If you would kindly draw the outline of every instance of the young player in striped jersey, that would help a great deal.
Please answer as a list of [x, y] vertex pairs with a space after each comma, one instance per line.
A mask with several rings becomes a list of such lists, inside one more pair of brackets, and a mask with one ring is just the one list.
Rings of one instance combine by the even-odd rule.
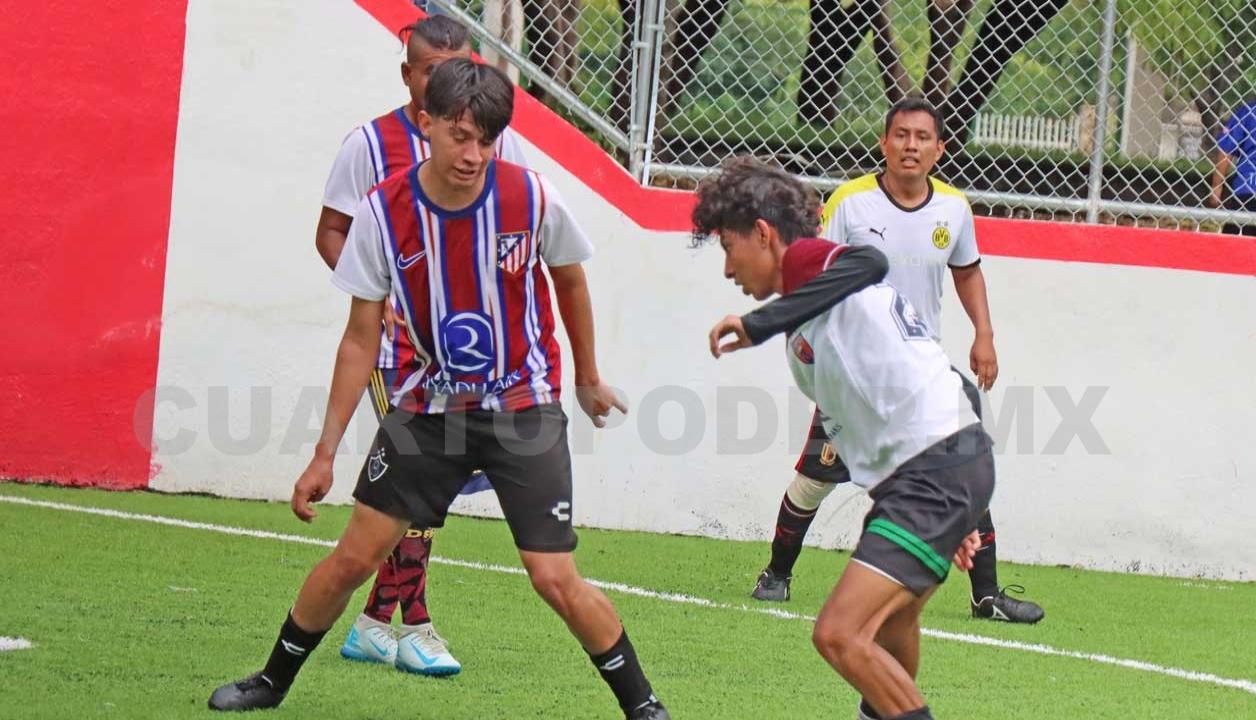
[[208, 704], [218, 710], [248, 710], [278, 706], [307, 657], [343, 611], [353, 591], [368, 578], [410, 526], [439, 527], [472, 468], [482, 468], [491, 481], [534, 589], [560, 616], [581, 643], [629, 720], [665, 720], [669, 715], [656, 698], [609, 598], [580, 577], [573, 558], [572, 483], [565, 415], [560, 405], [561, 361], [549, 288], [551, 281], [573, 352], [577, 401], [598, 428], [612, 408], [626, 409], [598, 374], [594, 350], [592, 307], [581, 262], [591, 257], [592, 246], [551, 184], [534, 172], [493, 158], [494, 141], [512, 117], [513, 88], [500, 70], [455, 57], [432, 73], [418, 127], [430, 138], [431, 158], [380, 183], [360, 204], [334, 274], [334, 283], [353, 296], [349, 319], [337, 356], [324, 427], [313, 459], [294, 487], [293, 511], [305, 521], [315, 517], [311, 504], [326, 496], [332, 484], [332, 459], [377, 359], [384, 302], [398, 297], [418, 362], [397, 393], [398, 407], [384, 418], [357, 482], [353, 513], [335, 549], [308, 576], [260, 673], [216, 689]]
[[837, 245], [808, 235], [815, 231], [816, 195], [786, 173], [749, 158], [736, 158], [699, 187], [693, 218], [696, 237], [717, 234], [726, 256], [723, 273], [759, 301], [778, 293], [784, 296], [743, 317], [727, 316], [709, 334], [714, 357], [761, 343], [780, 332], [788, 333], [788, 362], [799, 388], [818, 405], [827, 439], [839, 448], [853, 482], [868, 491], [873, 501], [858, 545], [816, 621], [812, 639], [821, 655], [862, 695], [860, 717], [926, 720], [933, 718], [914, 680], [920, 660], [919, 615], [934, 591], [945, 580], [952, 560], [966, 570], [979, 543], [974, 528], [995, 487], [991, 442], [962, 392], [962, 379], [905, 297], [883, 281], [889, 264], [878, 248]]
[[[430, 157], [430, 141], [417, 127], [418, 114], [424, 107], [424, 94], [431, 72], [443, 61], [457, 57], [470, 58], [472, 49], [466, 29], [446, 16], [432, 16], [402, 30], [407, 56], [400, 69], [412, 101], [355, 129], [346, 138], [334, 162], [326, 188], [316, 236], [316, 246], [330, 269], [335, 269], [358, 204], [377, 183]], [[378, 571], [365, 606], [340, 649], [346, 659], [394, 665], [400, 669], [426, 675], [451, 675], [462, 669], [432, 625], [426, 599], [427, 568], [432, 549], [433, 528], [412, 527]], [[371, 406], [380, 419], [393, 407], [393, 397], [416, 361], [416, 353], [405, 332], [396, 332], [398, 312], [393, 301], [386, 305], [384, 334], [375, 370], [368, 387]], [[516, 138], [508, 127], [496, 140], [496, 157], [521, 165], [525, 164]], [[398, 652], [397, 636], [390, 625], [396, 607], [400, 604], [403, 632], [421, 645]], [[488, 482], [477, 472], [463, 492], [488, 490]]]
[[[962, 192], [928, 175], [943, 152], [942, 120], [935, 109], [923, 99], [909, 98], [894, 105], [888, 112], [881, 147], [886, 163], [883, 173], [867, 175], [840, 186], [829, 198], [822, 213], [823, 237], [835, 242], [876, 247], [890, 258], [887, 281], [910, 301], [932, 340], [940, 341], [940, 319], [944, 269], [949, 268], [959, 297], [973, 324], [975, 335], [969, 363], [980, 388], [987, 391], [997, 379], [998, 365], [971, 209]], [[787, 601], [791, 574], [806, 533], [823, 499], [840, 483], [850, 478], [839, 452], [826, 439], [818, 414], [779, 510], [770, 563], [761, 574], [751, 595], [759, 600]], [[998, 585], [995, 530], [988, 512], [978, 525], [983, 543], [970, 576], [972, 617], [1023, 623], [1037, 623], [1045, 613], [1036, 603], [1011, 597]], [[980, 400], [976, 386], [964, 384], [974, 410], [980, 416]]]

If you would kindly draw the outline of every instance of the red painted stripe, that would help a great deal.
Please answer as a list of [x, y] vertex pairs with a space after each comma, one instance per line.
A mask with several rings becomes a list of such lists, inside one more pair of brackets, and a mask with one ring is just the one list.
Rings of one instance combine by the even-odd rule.
[[[1256, 276], [1256, 244], [1250, 240], [1208, 233], [985, 218], [978, 218], [979, 238], [983, 254], [1039, 259], [1165, 268]], [[658, 231], [688, 231], [695, 197], [691, 192], [642, 187], [592, 140], [523, 91], [517, 92], [513, 127], [548, 156], [553, 158], [643, 229]], [[421, 14], [408, 0], [354, 0], [360, 6], [392, 31], [412, 22]]]
[[150, 476], [153, 402], [149, 391], [155, 384], [185, 31], [186, 2], [136, 3], [120, 0], [8, 3], [0, 18], [0, 84], [0, 153], [6, 168], [0, 175], [0, 256], [0, 281], [6, 302], [0, 303], [0, 337], [5, 337], [0, 374], [0, 475], [121, 488], [146, 487]]

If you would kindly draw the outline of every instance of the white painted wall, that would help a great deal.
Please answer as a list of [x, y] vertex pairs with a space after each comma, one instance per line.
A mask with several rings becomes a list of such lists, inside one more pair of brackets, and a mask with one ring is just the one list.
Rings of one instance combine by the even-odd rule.
[[[182, 409], [167, 399], [156, 406], [156, 489], [284, 499], [308, 458], [348, 301], [331, 284], [312, 244], [323, 181], [341, 137], [353, 126], [401, 103], [399, 43], [351, 2], [191, 0], [178, 142], [159, 379], [196, 406]], [[1256, 284], [1251, 277], [989, 257], [985, 260], [1002, 369], [999, 385], [988, 397], [992, 430], [1023, 398], [1016, 431], [999, 432], [999, 483], [994, 504], [1005, 559], [1143, 572], [1246, 579], [1256, 578], [1256, 547], [1248, 540], [1256, 518], [1256, 444], [1251, 443], [1256, 360]], [[781, 343], [714, 362], [706, 352], [706, 331], [716, 318], [751, 307], [722, 276], [719, 249], [690, 250], [687, 235], [644, 232], [531, 146], [530, 157], [560, 187], [599, 250], [587, 268], [593, 283], [602, 374], [625, 393], [633, 408], [618, 427], [595, 432], [570, 401], [578, 524], [767, 540], [811, 411], [790, 384]], [[1089, 385], [1109, 388], [1093, 418], [1109, 453], [1088, 452], [1075, 439], [1063, 452], [1043, 453], [1060, 418], [1045, 389], [1057, 386], [1077, 402]], [[842, 488], [822, 508], [809, 540], [825, 546], [849, 545], [868, 500]], [[338, 469], [331, 501], [346, 502], [375, 422], [364, 405]], [[971, 331], [957, 301], [947, 296], [944, 333], [955, 364], [965, 366]], [[757, 393], [775, 409], [775, 417], [758, 416], [727, 401], [738, 393]], [[212, 427], [249, 438], [250, 412], [261, 417], [251, 448], [211, 437]], [[494, 514], [495, 500], [488, 494], [458, 500], [458, 511]], [[687, 432], [696, 441], [669, 455], [651, 437], [680, 438]], [[760, 434], [765, 443], [739, 442], [720, 421], [740, 425], [742, 439]], [[210, 412], [215, 392], [231, 398], [228, 411]], [[249, 387], [271, 399], [249, 405]], [[686, 422], [684, 398], [696, 402]]]

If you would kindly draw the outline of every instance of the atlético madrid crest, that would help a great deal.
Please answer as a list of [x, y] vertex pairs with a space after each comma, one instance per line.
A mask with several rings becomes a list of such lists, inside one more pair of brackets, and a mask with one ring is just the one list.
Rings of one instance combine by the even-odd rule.
[[516, 273], [525, 266], [530, 254], [530, 231], [513, 233], [497, 234], [497, 248], [498, 264], [501, 269], [508, 273]]

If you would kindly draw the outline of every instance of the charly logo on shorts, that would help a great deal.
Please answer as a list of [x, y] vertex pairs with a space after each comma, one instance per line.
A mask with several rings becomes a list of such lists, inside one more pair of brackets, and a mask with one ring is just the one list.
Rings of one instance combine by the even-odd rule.
[[368, 456], [367, 477], [369, 482], [374, 482], [382, 478], [389, 468], [388, 464], [385, 460], [385, 449], [379, 448]]
[[571, 518], [569, 511], [571, 507], [570, 501], [558, 501], [550, 512], [559, 522], [568, 522]]
[[488, 317], [480, 312], [461, 312], [444, 319], [440, 327], [441, 340], [445, 351], [445, 368], [462, 373], [481, 373], [493, 366], [495, 358], [493, 331], [492, 325]]

